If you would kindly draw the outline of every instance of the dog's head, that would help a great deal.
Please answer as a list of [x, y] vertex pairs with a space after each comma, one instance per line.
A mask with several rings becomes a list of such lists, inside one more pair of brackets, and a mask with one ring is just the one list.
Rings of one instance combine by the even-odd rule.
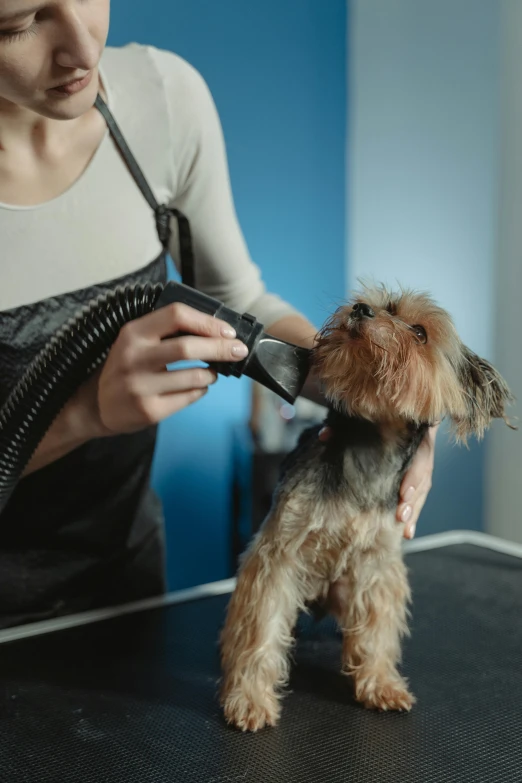
[[403, 419], [417, 423], [432, 424], [446, 417], [451, 419], [457, 439], [465, 441], [471, 433], [481, 438], [494, 417], [506, 420], [505, 405], [514, 399], [505, 381], [490, 363], [478, 356], [461, 342], [449, 314], [435, 303], [428, 295], [405, 291], [393, 294], [382, 287], [365, 287], [346, 305], [340, 307], [320, 330], [313, 353], [313, 364], [323, 383], [325, 395], [339, 410], [375, 421]]

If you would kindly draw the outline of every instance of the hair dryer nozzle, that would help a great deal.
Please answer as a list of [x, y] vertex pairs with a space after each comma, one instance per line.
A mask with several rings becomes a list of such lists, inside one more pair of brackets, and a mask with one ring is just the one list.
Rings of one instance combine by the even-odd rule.
[[310, 370], [310, 363], [311, 351], [307, 349], [283, 341], [262, 332], [256, 344], [256, 349], [247, 362], [244, 370], [245, 374], [280, 396], [288, 402], [293, 403], [301, 391]]

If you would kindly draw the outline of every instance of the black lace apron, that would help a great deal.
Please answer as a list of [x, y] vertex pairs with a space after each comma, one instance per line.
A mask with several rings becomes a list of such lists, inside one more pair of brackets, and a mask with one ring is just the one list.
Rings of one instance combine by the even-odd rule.
[[[139, 432], [92, 440], [52, 463], [22, 478], [0, 516], [0, 628], [161, 594], [165, 589], [164, 523], [161, 503], [149, 483], [158, 427], [151, 426]], [[158, 204], [148, 184], [104, 101], [99, 96], [95, 104], [103, 115], [133, 177], [155, 214], [158, 234], [164, 248], [157, 258], [136, 272], [96, 285], [0, 312], [0, 406], [32, 359], [58, 329], [84, 305], [104, 292], [120, 285], [167, 281], [166, 257], [170, 234], [170, 215], [176, 215], [179, 224], [183, 282], [194, 284], [188, 221], [181, 214]]]

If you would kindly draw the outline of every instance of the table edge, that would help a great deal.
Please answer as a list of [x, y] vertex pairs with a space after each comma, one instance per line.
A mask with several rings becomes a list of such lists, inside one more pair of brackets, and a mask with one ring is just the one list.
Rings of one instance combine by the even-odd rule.
[[[7, 629], [0, 631], [0, 644], [89, 624], [147, 610], [160, 608], [190, 601], [231, 593], [236, 585], [235, 577], [197, 586], [183, 590], [170, 592], [165, 595], [139, 601], [32, 623]], [[499, 538], [486, 533], [470, 530], [454, 530], [420, 537], [412, 541], [405, 541], [403, 547], [405, 554], [412, 554], [448, 546], [463, 544], [471, 544], [517, 557], [522, 559], [522, 545]]]

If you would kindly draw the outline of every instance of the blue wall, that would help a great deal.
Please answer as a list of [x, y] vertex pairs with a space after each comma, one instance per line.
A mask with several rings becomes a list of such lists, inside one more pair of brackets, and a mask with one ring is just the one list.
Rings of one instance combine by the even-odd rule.
[[[217, 3], [199, 0], [113, 0], [110, 46], [136, 41], [175, 51], [201, 71], [214, 96], [224, 129], [237, 212], [253, 258], [261, 266], [268, 287], [289, 300], [319, 326], [345, 292], [345, 251], [346, 37], [346, 0], [222, 0]], [[249, 382], [221, 378], [205, 399], [161, 425], [153, 480], [165, 504], [169, 553], [169, 581], [175, 589], [228, 576], [230, 448], [231, 424], [247, 419], [249, 408]]]

